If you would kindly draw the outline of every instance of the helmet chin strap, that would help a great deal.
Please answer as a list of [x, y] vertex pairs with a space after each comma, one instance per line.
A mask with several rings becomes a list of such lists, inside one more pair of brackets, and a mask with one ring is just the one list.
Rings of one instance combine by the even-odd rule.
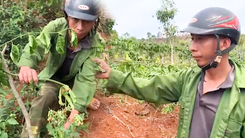
[[211, 68], [216, 68], [221, 61], [222, 57], [223, 53], [224, 55], [223, 51], [220, 50], [220, 45], [219, 41], [220, 43], [219, 39], [220, 40], [218, 35], [215, 34], [215, 35], [217, 39], [217, 48], [215, 54], [216, 55], [214, 60], [210, 63], [204, 66], [198, 66], [203, 70], [201, 71], [205, 71]]

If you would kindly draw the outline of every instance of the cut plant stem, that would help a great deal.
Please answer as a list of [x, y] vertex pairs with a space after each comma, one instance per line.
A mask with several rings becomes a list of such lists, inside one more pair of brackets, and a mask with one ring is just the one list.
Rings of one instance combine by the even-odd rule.
[[[21, 98], [21, 97], [17, 91], [15, 87], [13, 77], [9, 74], [8, 73], [9, 82], [11, 89], [14, 95], [17, 100], [18, 104], [20, 107], [25, 119], [26, 123], [26, 128], [30, 138], [34, 138], [34, 136], [32, 132], [31, 127], [30, 118], [26, 108]], [[2, 51], [1, 52], [2, 63], [4, 71], [10, 72], [8, 68], [8, 66], [5, 59], [4, 60], [4, 56], [7, 46], [7, 45], [6, 43]]]

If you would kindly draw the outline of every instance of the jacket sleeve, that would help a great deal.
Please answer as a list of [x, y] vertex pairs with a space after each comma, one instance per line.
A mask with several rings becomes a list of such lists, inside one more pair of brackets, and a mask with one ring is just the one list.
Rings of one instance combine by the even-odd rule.
[[[58, 25], [65, 22], [62, 20], [64, 19], [60, 18], [58, 19], [57, 19], [48, 23], [43, 29], [39, 36], [36, 37], [37, 43], [37, 47], [33, 54], [30, 53], [31, 46], [32, 48], [31, 42], [27, 43], [20, 58], [20, 60], [18, 64], [17, 63], [18, 67], [24, 66], [28, 66], [34, 69], [36, 69], [39, 62], [45, 59], [45, 53], [47, 53], [47, 51], [46, 52], [44, 47], [50, 48], [52, 42], [51, 41], [51, 40], [54, 36], [55, 33], [54, 33]], [[47, 50], [49, 50], [50, 49], [46, 49]]]
[[76, 102], [74, 105], [75, 109], [79, 111], [80, 112], [84, 112], [89, 105], [95, 93], [96, 88], [95, 73], [96, 64], [90, 59], [87, 59], [84, 63], [82, 67], [79, 71], [79, 72], [75, 77], [74, 84], [72, 90], [74, 93], [76, 97]]
[[183, 77], [185, 73], [184, 72], [180, 72], [172, 74], [170, 74], [162, 76], [156, 76], [150, 80], [137, 78], [132, 77], [131, 73], [129, 73], [123, 74], [122, 72], [112, 69], [110, 75], [107, 86], [108, 90], [112, 93], [117, 93], [126, 94], [133, 97], [137, 99], [144, 100], [148, 102], [156, 103], [163, 104], [161, 103], [166, 103], [177, 102], [179, 99], [181, 95], [182, 83]]

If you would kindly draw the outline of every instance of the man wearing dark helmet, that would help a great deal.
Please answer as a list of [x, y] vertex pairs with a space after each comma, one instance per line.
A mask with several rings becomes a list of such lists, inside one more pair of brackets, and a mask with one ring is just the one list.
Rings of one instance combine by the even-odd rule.
[[[76, 101], [74, 107], [69, 116], [69, 121], [65, 124], [65, 128], [69, 127], [69, 122], [73, 121], [75, 115], [85, 111], [87, 107], [95, 110], [99, 108], [100, 104], [98, 100], [93, 98], [96, 88], [94, 63], [90, 59], [97, 54], [97, 49], [98, 45], [104, 45], [103, 41], [96, 32], [99, 21], [99, 0], [66, 0], [64, 10], [65, 18], [59, 18], [49, 23], [43, 29], [41, 33], [37, 38], [38, 46], [37, 50], [32, 55], [30, 52], [31, 43], [28, 43], [25, 48], [18, 64], [20, 68], [19, 75], [19, 80], [24, 83], [30, 83], [31, 81], [38, 82], [38, 78], [50, 78], [69, 85], [76, 97]], [[35, 136], [45, 137], [41, 134], [41, 130], [46, 127], [47, 120], [47, 116], [49, 109], [59, 109], [58, 96], [60, 86], [50, 82], [46, 82], [41, 87], [38, 93], [38, 97], [32, 101], [29, 115], [30, 113], [31, 126]], [[39, 61], [45, 58], [42, 41], [49, 41], [50, 46], [45, 47], [50, 47], [49, 52], [49, 56], [45, 68], [37, 76], [36, 68]], [[78, 45], [74, 46], [70, 44], [71, 34], [71, 29], [74, 31], [78, 39]], [[64, 54], [59, 54], [56, 45], [60, 44], [62, 39], [65, 41], [64, 50], [63, 48]], [[21, 136], [23, 138], [29, 137], [27, 131], [24, 127]], [[63, 30], [67, 30], [60, 33], [50, 33], [53, 32], [58, 32]], [[41, 40], [44, 38], [43, 34], [47, 40]]]
[[195, 15], [183, 32], [191, 33], [192, 43], [189, 48], [198, 66], [196, 68], [162, 76], [156, 76], [149, 80], [136, 78], [133, 78], [130, 73], [124, 74], [122, 72], [112, 69], [103, 60], [96, 58], [92, 60], [99, 63], [100, 65], [107, 72], [96, 74], [96, 77], [102, 79], [108, 79], [107, 89], [112, 92], [117, 93], [126, 94], [138, 99], [142, 99], [146, 101], [161, 104], [175, 102], [180, 102], [180, 110], [178, 132], [177, 138], [232, 138], [245, 137], [245, 106], [244, 102], [245, 96], [245, 68], [242, 66], [229, 59], [229, 53], [238, 43], [241, 32], [238, 17], [230, 11], [226, 9], [218, 7], [211, 7], [202, 10]]

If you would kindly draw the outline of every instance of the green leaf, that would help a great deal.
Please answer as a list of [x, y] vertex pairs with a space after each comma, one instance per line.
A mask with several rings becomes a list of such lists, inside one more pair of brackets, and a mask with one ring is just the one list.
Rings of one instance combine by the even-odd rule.
[[64, 48], [65, 42], [64, 37], [58, 36], [58, 38], [56, 46], [56, 51], [60, 54], [64, 54], [65, 52], [64, 53]]
[[6, 127], [6, 126], [5, 122], [0, 122], [0, 127], [1, 129], [5, 129]]
[[15, 63], [16, 65], [19, 60], [20, 56], [19, 49], [17, 45], [12, 44], [12, 47], [10, 55], [11, 58], [14, 63]]
[[2, 59], [0, 57], [0, 70], [2, 70]]
[[138, 100], [138, 103], [141, 104], [145, 101], [143, 100]]
[[49, 35], [45, 33], [46, 40], [46, 44], [45, 47], [46, 45], [46, 50], [50, 51], [49, 50], [51, 45], [50, 39], [46, 39], [50, 37]]
[[74, 30], [71, 29], [71, 41], [70, 42], [72, 47], [77, 47], [78, 43], [78, 41], [76, 33], [75, 34]]
[[[4, 96], [8, 94], [8, 92], [1, 88], [0, 89], [0, 95], [3, 95]], [[0, 77], [0, 79], [1, 79], [1, 78]]]
[[38, 45], [36, 40], [34, 36], [30, 35], [29, 36], [30, 49], [30, 53], [33, 54], [37, 48]]
[[38, 40], [44, 45], [41, 46], [44, 46], [45, 50], [45, 54], [49, 52], [50, 46], [50, 39], [47, 38], [51, 38], [50, 37], [47, 32], [43, 31], [45, 32], [41, 32], [43, 33], [40, 35]]
[[3, 138], [8, 138], [8, 134], [5, 132], [1, 132], [0, 130], [1, 134], [0, 137]]
[[47, 4], [49, 7], [53, 4], [53, 0], [48, 0], [47, 3]]
[[59, 129], [58, 131], [57, 129], [58, 137], [61, 138], [65, 138], [65, 133], [63, 132], [66, 132]]
[[1, 83], [6, 86], [8, 86], [9, 83], [8, 80], [6, 73], [2, 70], [0, 70], [0, 83]]
[[59, 103], [62, 107], [63, 106], [66, 104], [64, 102], [63, 104], [62, 97], [63, 96], [62, 93], [64, 89], [62, 86], [59, 91], [58, 100], [59, 98]]
[[89, 132], [88, 127], [89, 129], [89, 123], [85, 123], [82, 125], [77, 127], [77, 130], [82, 130], [88, 133]]
[[77, 132], [73, 132], [72, 136], [75, 138], [80, 138], [80, 133]]
[[55, 132], [53, 127], [52, 129], [52, 126], [49, 122], [46, 127], [49, 133], [49, 135], [54, 136], [55, 136]]
[[11, 118], [7, 120], [7, 123], [11, 125], [18, 125], [19, 123], [13, 118]]
[[47, 45], [46, 38], [46, 37], [45, 33], [41, 33], [41, 35], [39, 37], [40, 42], [44, 45]]

